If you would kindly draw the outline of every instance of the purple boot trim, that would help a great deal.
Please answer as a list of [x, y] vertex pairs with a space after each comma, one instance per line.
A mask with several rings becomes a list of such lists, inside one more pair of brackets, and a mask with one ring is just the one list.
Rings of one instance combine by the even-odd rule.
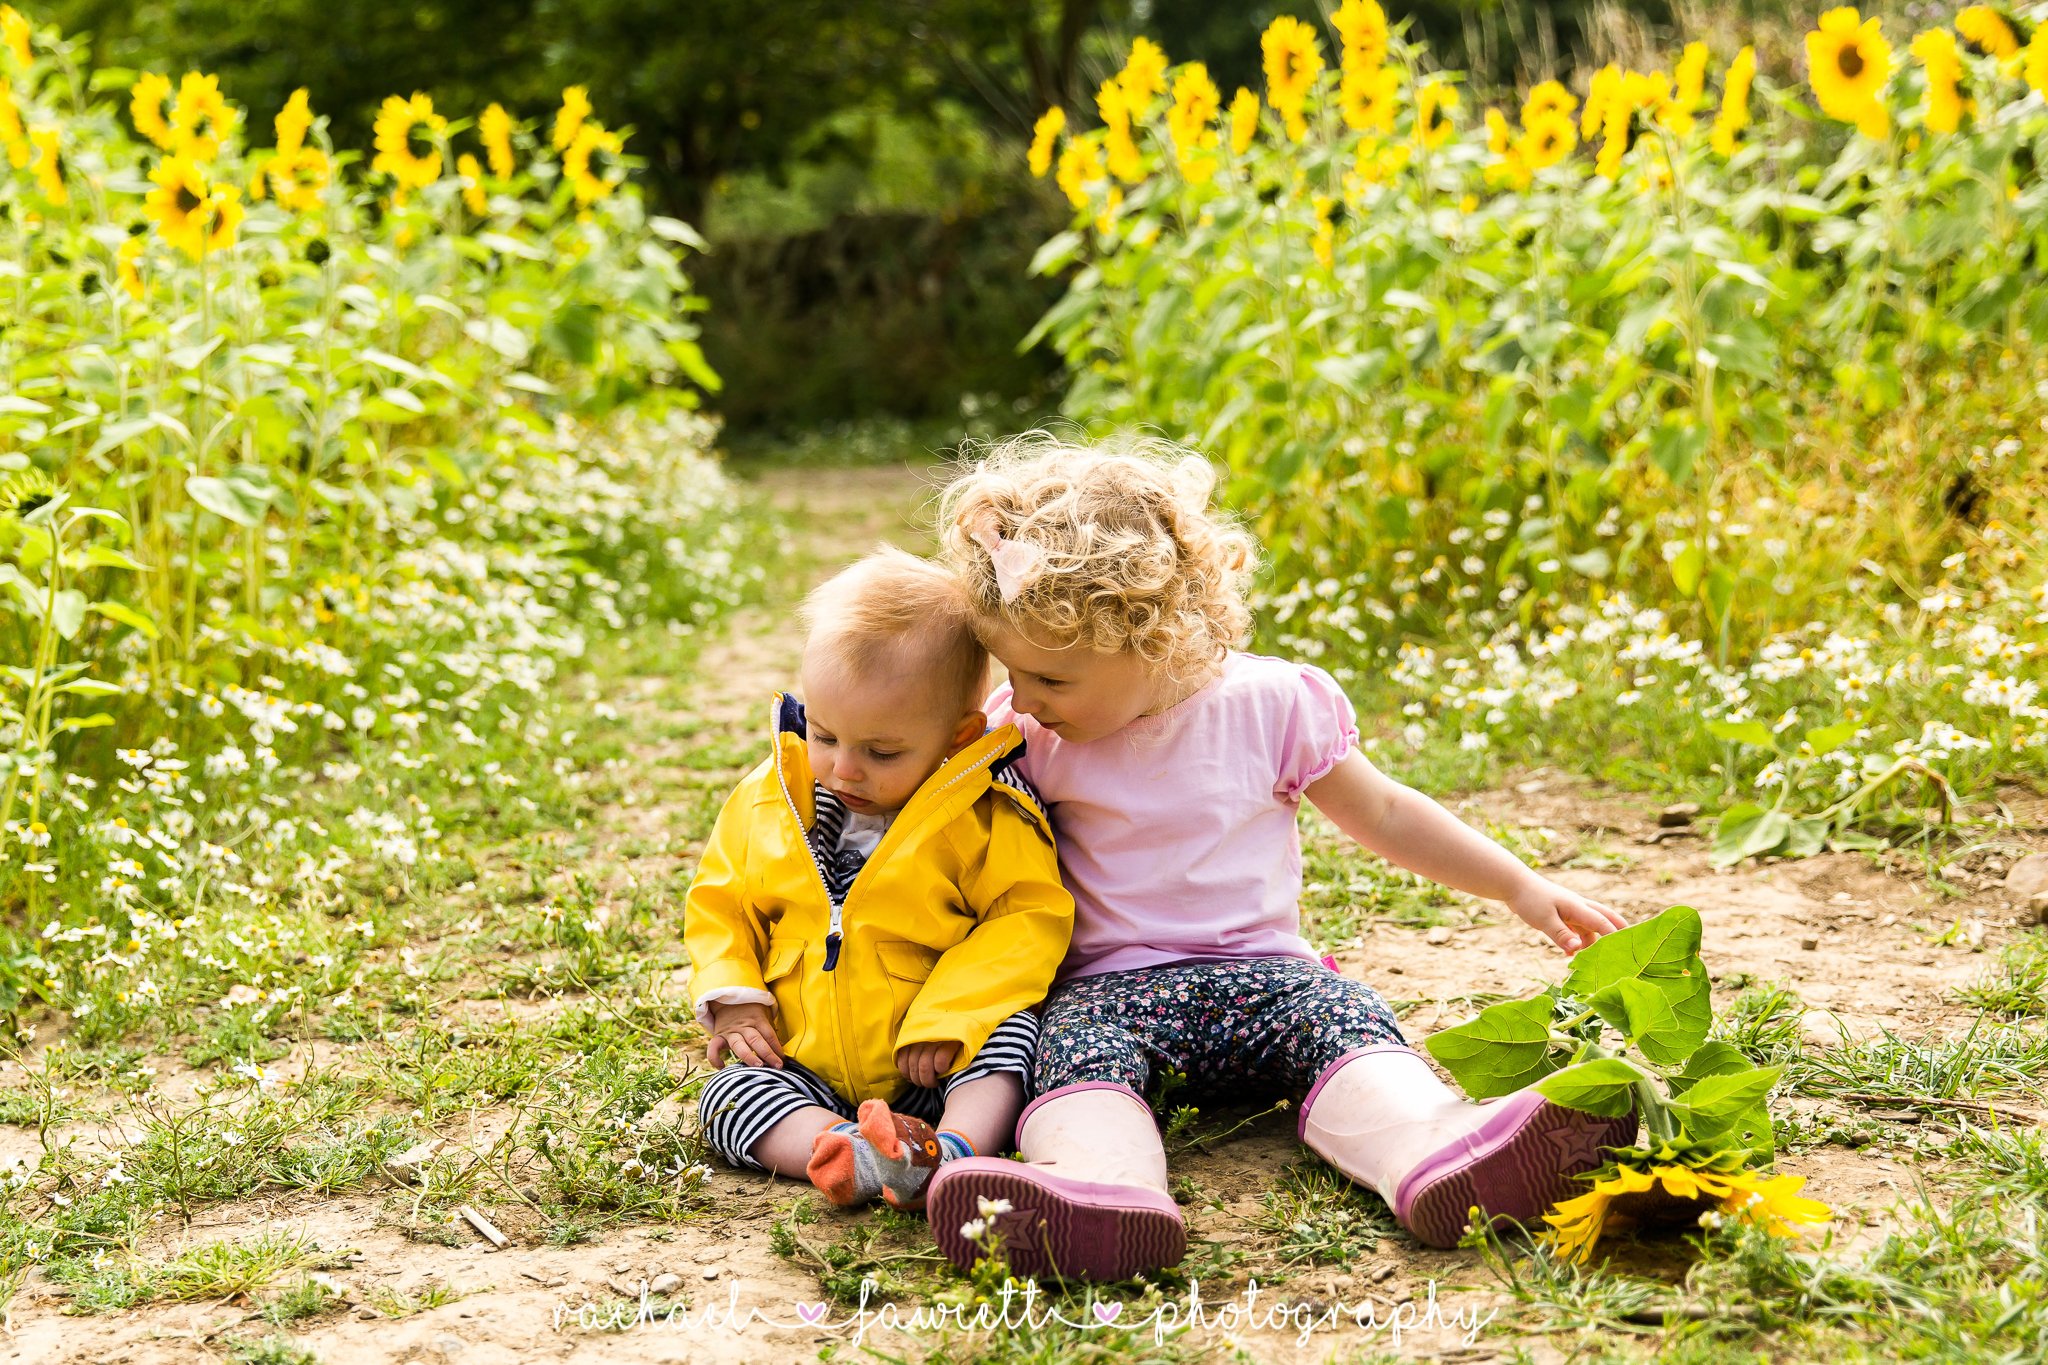
[[1532, 1225], [1559, 1201], [1581, 1191], [1573, 1177], [1601, 1166], [1607, 1158], [1603, 1149], [1632, 1144], [1639, 1128], [1635, 1112], [1609, 1119], [1556, 1104], [1532, 1090], [1523, 1090], [1489, 1106], [1493, 1111], [1477, 1130], [1453, 1141], [1422, 1162], [1401, 1183], [1392, 1202], [1397, 1219], [1427, 1246], [1455, 1247], [1471, 1220], [1470, 1210], [1477, 1206], [1486, 1217], [1504, 1217]]
[[1171, 1197], [1146, 1187], [1090, 1183], [1053, 1174], [1046, 1167], [1002, 1159], [974, 1157], [943, 1163], [926, 1188], [926, 1206], [935, 1242], [953, 1265], [967, 1271], [983, 1253], [981, 1247], [962, 1233], [965, 1226], [981, 1218], [982, 1201], [1007, 1201], [1010, 1209], [986, 1221], [997, 1231], [1013, 1275], [1113, 1281], [1178, 1265], [1187, 1252], [1186, 1224]]
[[1128, 1096], [1151, 1116], [1152, 1111], [1150, 1106], [1138, 1092], [1120, 1083], [1108, 1082], [1081, 1082], [1055, 1088], [1046, 1092], [1030, 1102], [1019, 1115], [1015, 1128], [1016, 1139], [1021, 1142], [1023, 1130], [1033, 1112], [1048, 1101], [1079, 1092], [1094, 1090], [1113, 1090]]
[[1383, 1052], [1402, 1052], [1421, 1057], [1411, 1047], [1398, 1044], [1379, 1044], [1350, 1050], [1342, 1054], [1322, 1070], [1300, 1105], [1297, 1127], [1298, 1140], [1305, 1140], [1309, 1112], [1322, 1088], [1344, 1065], [1361, 1056]]

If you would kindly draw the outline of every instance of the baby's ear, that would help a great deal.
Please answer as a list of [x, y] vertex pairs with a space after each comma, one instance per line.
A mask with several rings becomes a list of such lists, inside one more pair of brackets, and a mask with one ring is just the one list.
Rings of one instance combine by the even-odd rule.
[[987, 731], [987, 716], [983, 711], [975, 710], [964, 714], [953, 732], [949, 753], [957, 753], [982, 736]]

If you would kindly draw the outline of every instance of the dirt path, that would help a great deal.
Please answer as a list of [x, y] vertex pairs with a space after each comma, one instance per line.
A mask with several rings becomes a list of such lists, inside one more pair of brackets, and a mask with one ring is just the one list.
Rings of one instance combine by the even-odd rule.
[[[323, 1271], [343, 1293], [342, 1309], [291, 1325], [296, 1341], [325, 1361], [782, 1361], [851, 1353], [855, 1329], [808, 1326], [830, 1288], [819, 1272], [927, 1273], [930, 1246], [894, 1227], [873, 1243], [874, 1215], [793, 1217], [801, 1187], [719, 1168], [709, 1178], [711, 1213], [680, 1222], [633, 1224], [572, 1247], [535, 1244], [512, 1218], [513, 1245], [501, 1251], [470, 1235], [443, 1246], [404, 1235], [405, 1190], [247, 1200], [206, 1210], [192, 1226], [154, 1238], [153, 1252], [275, 1227], [354, 1253]], [[1971, 921], [1994, 951], [2017, 923], [1990, 888], [1945, 900], [1916, 880], [1847, 854], [1727, 874], [1711, 871], [1698, 837], [1651, 842], [1657, 815], [1649, 800], [1603, 793], [1553, 772], [1527, 772], [1498, 792], [1453, 803], [1469, 821], [1499, 826], [1544, 849], [1558, 877], [1637, 917], [1682, 902], [1701, 911], [1719, 1008], [1752, 982], [1783, 981], [1814, 1011], [1803, 1024], [1809, 1048], [1883, 1033], [1939, 1039], [1974, 1017], [1951, 993], [1982, 973], [1988, 956], [1970, 947]], [[704, 826], [704, 811], [763, 750], [767, 695], [791, 681], [797, 656], [787, 588], [766, 605], [740, 612], [687, 676], [615, 679], [611, 694], [632, 725], [630, 800], [561, 848], [551, 885], [581, 873], [610, 895], [658, 885], [678, 904], [697, 849], [675, 831]], [[1172, 1163], [1188, 1200], [1204, 1298], [1213, 1303], [1266, 1284], [1269, 1298], [1326, 1305], [1439, 1303], [1472, 1313], [1512, 1308], [1470, 1253], [1425, 1252], [1312, 1199], [1300, 1223], [1270, 1197], [1278, 1186], [1306, 1181], [1290, 1113], [1270, 1113], [1198, 1145], [1179, 1143]], [[1461, 903], [1447, 933], [1375, 922], [1338, 955], [1343, 967], [1397, 1001], [1412, 1040], [1469, 1015], [1486, 997], [1554, 979], [1560, 959], [1506, 913]], [[247, 1300], [192, 1303], [68, 1318], [66, 1294], [33, 1276], [16, 1299], [0, 1363], [229, 1359], [227, 1340], [268, 1332]], [[926, 485], [905, 470], [795, 471], [766, 474], [760, 485], [793, 528], [785, 582], [810, 581], [879, 540], [928, 549], [913, 513]], [[1868, 1150], [1833, 1144], [1795, 1150], [1781, 1162], [1842, 1213], [1838, 1235], [1876, 1237], [1895, 1198], [1913, 1193], [1916, 1114], [1872, 1120], [1870, 1104], [1797, 1098], [1794, 1114], [1867, 1126]], [[642, 1281], [672, 1274], [693, 1310], [754, 1309], [769, 1322], [611, 1331], [573, 1317], [579, 1305], [629, 1313]], [[1453, 1333], [1408, 1337], [1398, 1352], [1468, 1360], [1504, 1358], [1519, 1347], [1547, 1360], [1571, 1351], [1573, 1338], [1496, 1330], [1467, 1345]], [[1354, 1331], [1313, 1335], [1239, 1330], [1232, 1335], [1256, 1360], [1305, 1361], [1395, 1345]], [[1676, 1244], [1645, 1245], [1632, 1268], [1681, 1278], [1685, 1261]], [[457, 1000], [449, 1009], [527, 1020], [568, 1000], [533, 1005]], [[918, 1357], [934, 1339], [878, 1331], [865, 1344]], [[285, 1068], [346, 1063], [351, 1048], [330, 1043], [286, 1060]], [[443, 1291], [458, 1296], [394, 1319], [368, 1305], [397, 1297], [424, 1304]], [[1216, 1331], [1183, 1342], [1184, 1354], [1225, 1353], [1231, 1338]], [[468, 1137], [478, 1147], [492, 1136], [488, 1111]], [[671, 1000], [686, 998], [680, 970], [662, 985]], [[1953, 924], [1955, 943], [1934, 943]]]

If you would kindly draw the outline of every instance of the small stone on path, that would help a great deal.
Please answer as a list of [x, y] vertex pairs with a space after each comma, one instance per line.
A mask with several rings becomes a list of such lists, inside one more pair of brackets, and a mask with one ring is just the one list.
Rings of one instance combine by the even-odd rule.
[[1700, 812], [1701, 807], [1696, 802], [1685, 802], [1669, 806], [1660, 811], [1658, 818], [1659, 826], [1665, 828], [1677, 828], [1691, 825]]
[[1426, 942], [1432, 945], [1441, 945], [1449, 943], [1452, 937], [1452, 930], [1447, 926], [1438, 925], [1428, 929], [1426, 936]]

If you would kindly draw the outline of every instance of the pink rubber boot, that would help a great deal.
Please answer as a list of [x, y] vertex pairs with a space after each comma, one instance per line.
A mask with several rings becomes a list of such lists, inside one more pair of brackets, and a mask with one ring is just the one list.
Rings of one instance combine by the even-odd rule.
[[1186, 1254], [1186, 1222], [1168, 1192], [1165, 1156], [1151, 1109], [1132, 1089], [1111, 1083], [1085, 1083], [1052, 1090], [1026, 1107], [1018, 1123], [1020, 1161], [975, 1156], [946, 1163], [933, 1175], [926, 1191], [927, 1213], [939, 1248], [955, 1266], [970, 1269], [983, 1250], [962, 1231], [979, 1220], [998, 1230], [1013, 1274], [1110, 1281], [1176, 1265]]
[[1404, 1227], [1428, 1246], [1455, 1247], [1477, 1206], [1488, 1215], [1532, 1223], [1559, 1200], [1583, 1191], [1573, 1177], [1602, 1165], [1606, 1148], [1632, 1144], [1639, 1124], [1634, 1113], [1608, 1119], [1555, 1104], [1530, 1088], [1480, 1105], [1465, 1100], [1442, 1083], [1419, 1054], [1404, 1046], [1382, 1045], [1344, 1054], [1322, 1072], [1303, 1104], [1299, 1124], [1301, 1140], [1344, 1174], [1381, 1194]]

